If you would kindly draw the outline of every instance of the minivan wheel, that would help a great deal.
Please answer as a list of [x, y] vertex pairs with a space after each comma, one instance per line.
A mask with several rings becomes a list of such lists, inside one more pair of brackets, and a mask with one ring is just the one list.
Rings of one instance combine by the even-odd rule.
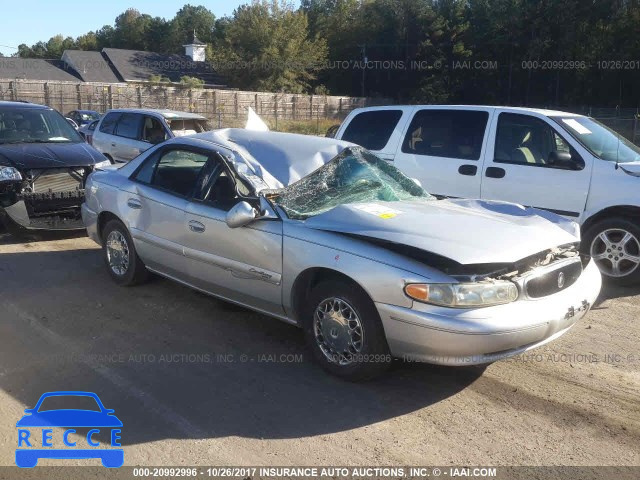
[[596, 263], [603, 275], [613, 283], [624, 286], [632, 285], [640, 283], [640, 227], [632, 221], [619, 217], [615, 217], [598, 222], [587, 230], [583, 239], [583, 253], [588, 254]]
[[122, 286], [131, 286], [143, 283], [148, 279], [149, 273], [144, 264], [137, 254], [133, 241], [126, 227], [118, 220], [111, 220], [105, 226], [102, 233], [103, 257], [109, 273], [115, 282]]
[[391, 364], [391, 356], [380, 317], [373, 303], [366, 293], [355, 284], [342, 280], [322, 281], [312, 290], [304, 313], [303, 324], [306, 340], [315, 358], [326, 371], [350, 381], [359, 381], [372, 378], [384, 372]]

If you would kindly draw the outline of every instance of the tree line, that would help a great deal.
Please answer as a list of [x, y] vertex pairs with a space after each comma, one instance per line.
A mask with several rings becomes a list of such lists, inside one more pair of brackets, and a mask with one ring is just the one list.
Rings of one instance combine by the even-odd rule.
[[117, 17], [114, 24], [75, 38], [58, 36], [31, 46], [20, 45], [17, 56], [32, 58], [59, 58], [65, 49], [99, 50], [105, 47], [146, 50], [164, 53], [183, 53], [183, 46], [195, 28], [199, 39], [207, 44], [207, 59], [234, 87], [275, 92], [306, 92], [390, 97], [398, 101], [438, 103], [446, 102], [578, 107], [588, 105], [637, 107], [640, 102], [640, 0], [301, 0], [300, 5], [280, 0], [259, 0], [239, 7], [229, 16], [218, 18], [207, 7], [186, 5], [170, 21], [129, 9]]

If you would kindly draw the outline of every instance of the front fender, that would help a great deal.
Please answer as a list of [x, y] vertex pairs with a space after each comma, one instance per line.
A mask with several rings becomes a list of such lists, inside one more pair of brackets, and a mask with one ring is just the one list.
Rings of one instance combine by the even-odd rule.
[[336, 271], [352, 279], [366, 292], [373, 301], [409, 308], [414, 304], [404, 293], [403, 289], [406, 283], [435, 282], [452, 282], [451, 277], [421, 263], [366, 242], [335, 233], [311, 229], [296, 225], [291, 222], [284, 222], [283, 234], [283, 306], [288, 315], [294, 319], [294, 284], [302, 273], [313, 268], [321, 268]]

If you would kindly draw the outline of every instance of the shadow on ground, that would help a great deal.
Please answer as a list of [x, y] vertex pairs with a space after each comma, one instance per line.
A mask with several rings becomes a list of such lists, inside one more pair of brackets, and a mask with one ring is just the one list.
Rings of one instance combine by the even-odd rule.
[[0, 222], [0, 245], [13, 245], [46, 241], [51, 241], [86, 237], [87, 235], [86, 230], [62, 231], [53, 231], [31, 232], [16, 234], [8, 233]]
[[173, 438], [205, 438], [235, 436], [270, 439], [303, 437], [344, 431], [380, 422], [428, 407], [466, 388], [482, 375], [483, 368], [456, 369], [398, 362], [385, 377], [363, 384], [348, 383], [327, 375], [311, 361], [299, 329], [256, 313], [235, 308], [160, 278], [141, 287], [127, 289], [115, 286], [104, 269], [98, 249], [8, 254], [0, 255], [0, 273], [10, 272], [0, 286], [0, 335], [5, 346], [0, 353], [0, 387], [31, 408], [43, 392], [62, 390], [85, 390], [97, 393], [107, 408], [113, 408], [124, 424], [123, 445]]
[[614, 284], [603, 277], [603, 283], [601, 292], [595, 304], [595, 308], [607, 308], [601, 305], [606, 301], [621, 298], [636, 296], [640, 294], [640, 285], [630, 286], [619, 286]]

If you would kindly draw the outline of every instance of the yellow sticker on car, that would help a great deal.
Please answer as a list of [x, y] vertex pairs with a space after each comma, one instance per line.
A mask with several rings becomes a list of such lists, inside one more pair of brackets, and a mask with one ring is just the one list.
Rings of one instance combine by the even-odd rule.
[[360, 205], [354, 205], [354, 207], [360, 210], [371, 214], [383, 219], [389, 219], [393, 218], [402, 213], [401, 211], [388, 207], [384, 205], [376, 204], [362, 204]]

